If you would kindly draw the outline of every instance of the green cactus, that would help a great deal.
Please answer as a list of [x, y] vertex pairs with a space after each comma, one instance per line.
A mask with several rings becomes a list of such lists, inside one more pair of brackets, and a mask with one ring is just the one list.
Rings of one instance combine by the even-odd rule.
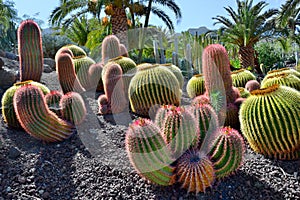
[[120, 48], [120, 42], [118, 38], [114, 35], [107, 35], [102, 42], [102, 61], [105, 65], [109, 59], [115, 58], [121, 55]]
[[43, 53], [42, 44], [41, 31], [37, 23], [32, 20], [25, 20], [21, 22], [21, 23], [18, 29], [18, 49], [20, 65], [20, 81], [32, 80], [38, 82], [40, 82], [43, 70]]
[[174, 184], [174, 168], [170, 165], [173, 161], [170, 153], [168, 147], [167, 149], [163, 138], [160, 133], [160, 129], [152, 122], [150, 120], [146, 119], [139, 118], [132, 123], [129, 127], [126, 133], [125, 144], [127, 153], [131, 163], [140, 176], [145, 178], [153, 183], [160, 185], [166, 186]]
[[74, 67], [74, 65], [72, 57], [67, 53], [62, 53], [57, 56], [57, 60], [56, 62], [58, 77], [60, 85], [64, 94], [73, 91], [80, 93], [84, 92], [85, 90], [82, 86], [76, 75]]
[[210, 151], [209, 155], [214, 165], [215, 173], [217, 178], [223, 178], [233, 173], [238, 169], [242, 162], [245, 149], [245, 145], [242, 137], [237, 130], [233, 129], [229, 127], [222, 127], [217, 130], [217, 137], [213, 143]]
[[184, 84], [184, 78], [181, 71], [178, 66], [171, 64], [173, 63], [169, 63], [165, 64], [161, 64], [161, 66], [165, 66], [166, 67], [173, 72], [177, 79], [179, 83], [180, 89], [182, 89]]
[[288, 155], [296, 151], [299, 151], [300, 143], [300, 136], [299, 132], [300, 128], [300, 92], [292, 88], [275, 84], [265, 89], [255, 90], [251, 92], [251, 96], [247, 98], [241, 106], [239, 117], [241, 125], [241, 131], [253, 150], [266, 156], [273, 157], [288, 158]]
[[103, 67], [104, 67], [102, 63], [95, 63], [90, 66], [88, 73], [90, 85], [91, 89], [95, 88], [96, 91], [104, 91], [104, 88], [102, 79], [102, 75]]
[[240, 95], [242, 98], [246, 98], [250, 96], [250, 92], [246, 90], [246, 89], [242, 87], [238, 87], [239, 93], [240, 91]]
[[43, 94], [47, 95], [46, 94], [50, 93], [50, 90], [44, 85], [40, 83], [32, 81], [26, 81], [22, 82], [19, 82], [14, 84], [13, 86], [6, 90], [4, 94], [3, 95], [1, 102], [2, 106], [2, 115], [4, 119], [4, 122], [7, 123], [8, 127], [14, 128], [19, 129], [17, 128], [22, 128], [20, 124], [17, 119], [14, 109], [13, 104], [13, 98], [17, 89], [22, 86], [25, 85], [29, 84], [34, 85], [42, 89], [43, 93]]
[[82, 57], [86, 57], [87, 55], [85, 51], [80, 47], [76, 45], [72, 44], [67, 45], [63, 46], [59, 51], [58, 49], [58, 53], [62, 53], [61, 52], [59, 52], [65, 48], [69, 49], [72, 52], [73, 56], [72, 58], [76, 59], [77, 58]]
[[245, 87], [246, 83], [251, 80], [256, 80], [256, 78], [254, 74], [249, 71], [245, 69], [241, 69], [239, 70], [238, 70], [231, 72], [232, 82], [233, 80], [233, 86], [238, 87]]
[[191, 98], [193, 98], [200, 95], [204, 94], [205, 92], [204, 78], [202, 74], [197, 74], [199, 75], [194, 75], [188, 82], [186, 88], [188, 95]]
[[139, 115], [145, 116], [149, 116], [150, 109], [156, 105], [173, 105], [177, 106], [180, 104], [181, 92], [180, 88], [179, 83], [175, 75], [169, 70], [162, 66], [158, 65], [154, 65], [144, 64], [144, 66], [137, 67], [138, 69], [137, 73], [132, 79], [129, 86], [129, 92], [128, 90], [129, 99], [132, 111]]
[[78, 79], [84, 89], [88, 90], [92, 88], [90, 85], [90, 78], [88, 73], [89, 71], [90, 66], [96, 63], [93, 59], [87, 56], [81, 56], [83, 57], [78, 57], [75, 59], [73, 59], [75, 70], [76, 76], [77, 74]]
[[155, 115], [155, 120], [154, 120], [156, 125], [160, 128], [162, 128], [164, 123], [165, 118], [166, 120], [167, 113], [173, 109], [174, 109], [174, 106], [170, 105], [163, 105], [159, 107]]
[[162, 134], [165, 141], [168, 145], [171, 151], [174, 158], [178, 158], [187, 150], [191, 148], [197, 147], [199, 140], [199, 128], [196, 119], [190, 111], [180, 107], [174, 106], [170, 108], [162, 122], [156, 122], [157, 124], [161, 124]]
[[45, 100], [47, 104], [49, 109], [55, 113], [56, 115], [60, 117], [61, 115], [61, 109], [59, 103], [63, 95], [60, 91], [54, 90], [49, 93], [45, 95]]
[[278, 85], [288, 86], [297, 89], [299, 92], [300, 90], [300, 78], [297, 78], [295, 75], [291, 74], [279, 73], [274, 75], [266, 77], [263, 81], [262, 85], [261, 83], [261, 88], [266, 88], [274, 84], [280, 84]]
[[49, 110], [45, 101], [44, 96], [41, 89], [36, 86], [28, 84], [17, 89], [13, 99], [13, 103], [17, 118], [23, 128], [27, 133], [36, 138], [48, 142], [55, 142], [64, 140], [71, 136], [74, 132], [74, 127], [70, 124], [59, 118], [54, 113]]
[[292, 74], [299, 78], [300, 78], [300, 72], [297, 71], [297, 70], [290, 68], [282, 68], [280, 69], [269, 71], [265, 77], [265, 78], [269, 76], [274, 76], [274, 75], [283, 73], [288, 74]]
[[60, 105], [62, 117], [65, 120], [72, 123], [72, 124], [77, 125], [81, 124], [84, 120], [87, 114], [85, 104], [80, 94], [79, 94], [75, 92], [68, 92], [67, 94], [63, 95], [59, 103]]
[[200, 192], [205, 192], [206, 188], [211, 187], [215, 179], [215, 172], [213, 166], [213, 164], [207, 156], [202, 155], [197, 151], [193, 150], [189, 150], [179, 159], [176, 168], [176, 174], [178, 178], [178, 182], [181, 183], [182, 187], [188, 190], [188, 192], [194, 192], [197, 194]]

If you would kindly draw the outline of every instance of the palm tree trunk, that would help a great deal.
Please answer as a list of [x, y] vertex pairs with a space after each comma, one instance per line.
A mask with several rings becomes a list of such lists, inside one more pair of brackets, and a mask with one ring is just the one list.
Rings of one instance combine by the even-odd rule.
[[251, 68], [251, 72], [254, 68], [258, 74], [261, 75], [263, 74], [259, 66], [260, 65], [255, 65], [255, 51], [252, 45], [249, 45], [245, 46], [241, 46], [239, 49], [239, 58], [242, 68], [246, 68], [245, 69], [250, 67]]
[[128, 28], [127, 23], [127, 18], [126, 14], [125, 9], [123, 6], [119, 7], [117, 6], [113, 6], [114, 13], [112, 14], [111, 18], [112, 30], [112, 34], [117, 36], [120, 40], [120, 42], [126, 46], [127, 48], [128, 44], [127, 33]]

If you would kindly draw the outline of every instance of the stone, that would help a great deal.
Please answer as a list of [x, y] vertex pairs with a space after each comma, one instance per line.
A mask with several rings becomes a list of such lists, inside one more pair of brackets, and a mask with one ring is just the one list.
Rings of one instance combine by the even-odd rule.
[[53, 71], [57, 70], [56, 69], [56, 64], [54, 59], [50, 58], [44, 58], [44, 64], [49, 65], [49, 66], [52, 70]]
[[1, 57], [0, 60], [0, 70], [1, 70], [5, 63], [4, 62]]
[[18, 158], [21, 154], [20, 150], [19, 149], [15, 147], [11, 147], [9, 150], [8, 155], [9, 158], [14, 159]]
[[17, 80], [17, 72], [14, 70], [10, 69], [6, 67], [2, 67], [4, 68], [0, 69], [0, 81], [1, 79], [0, 86], [2, 88], [6, 88], [6, 89], [13, 85]]
[[44, 64], [44, 68], [43, 72], [47, 73], [51, 73], [53, 70], [48, 64]]

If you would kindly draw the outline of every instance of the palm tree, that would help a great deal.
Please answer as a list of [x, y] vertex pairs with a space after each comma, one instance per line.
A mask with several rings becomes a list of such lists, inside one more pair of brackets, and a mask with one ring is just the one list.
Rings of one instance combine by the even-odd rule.
[[225, 43], [227, 42], [238, 46], [239, 50], [239, 59], [243, 68], [254, 67], [260, 75], [262, 73], [259, 66], [255, 66], [254, 59], [255, 53], [254, 49], [254, 45], [261, 39], [267, 36], [269, 31], [272, 30], [274, 23], [270, 18], [278, 12], [276, 9], [270, 9], [262, 13], [262, 11], [268, 4], [263, 1], [258, 2], [257, 4], [253, 5], [253, 0], [245, 0], [243, 1], [237, 0], [237, 11], [233, 10], [233, 8], [229, 6], [225, 8], [231, 18], [231, 19], [221, 16], [213, 17], [213, 19], [217, 21], [213, 24], [220, 24], [224, 25], [221, 28], [223, 34], [221, 38]]

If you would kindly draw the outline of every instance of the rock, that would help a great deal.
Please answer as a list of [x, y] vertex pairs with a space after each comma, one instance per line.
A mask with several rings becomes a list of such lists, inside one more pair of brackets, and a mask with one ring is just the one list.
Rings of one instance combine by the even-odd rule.
[[0, 71], [4, 65], [4, 61], [0, 58]]
[[20, 150], [19, 149], [15, 147], [11, 147], [9, 150], [8, 155], [9, 158], [14, 159], [18, 158], [21, 154]]
[[0, 86], [2, 88], [8, 88], [14, 84], [17, 80], [17, 75], [16, 71], [6, 68], [8, 67], [3, 67], [0, 71], [0, 81], [1, 79]]
[[22, 184], [26, 182], [26, 181], [25, 177], [21, 176], [18, 177], [18, 182]]
[[51, 73], [53, 70], [48, 64], [44, 64], [44, 68], [43, 72], [47, 73]]
[[54, 59], [50, 58], [44, 58], [44, 64], [49, 65], [52, 70], [55, 71], [56, 69], [56, 64]]
[[5, 52], [5, 57], [12, 60], [17, 60], [18, 56], [13, 53], [9, 52]]

